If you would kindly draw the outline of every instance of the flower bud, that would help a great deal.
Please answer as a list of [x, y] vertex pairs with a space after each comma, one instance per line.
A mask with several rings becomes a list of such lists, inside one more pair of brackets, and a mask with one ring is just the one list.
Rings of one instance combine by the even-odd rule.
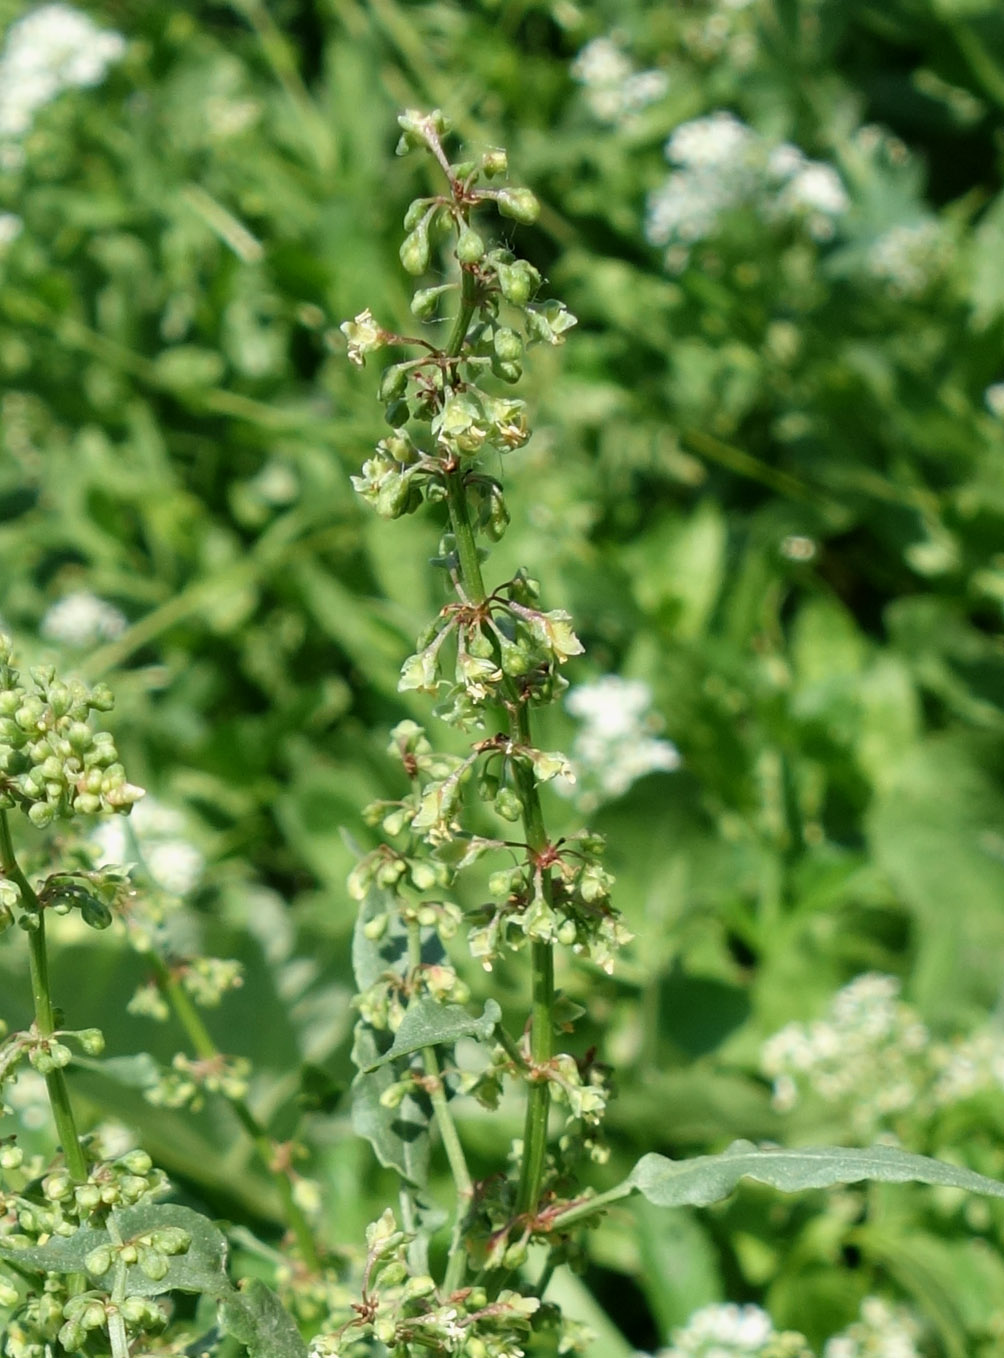
[[136, 1148], [119, 1157], [116, 1163], [126, 1169], [129, 1173], [137, 1175], [145, 1175], [149, 1173], [153, 1166], [152, 1158], [144, 1149]]
[[411, 363], [405, 362], [390, 366], [383, 372], [378, 389], [378, 398], [385, 403], [395, 400], [403, 396], [407, 389], [408, 376], [411, 369]]
[[443, 294], [456, 288], [456, 284], [446, 284], [419, 290], [414, 294], [410, 306], [413, 315], [420, 319], [428, 319], [435, 314], [439, 299]]
[[425, 198], [417, 198], [410, 203], [403, 221], [403, 226], [406, 233], [412, 232], [429, 211], [429, 200]]
[[92, 1250], [85, 1258], [85, 1267], [88, 1273], [96, 1277], [100, 1277], [110, 1269], [112, 1264], [112, 1256], [111, 1249], [105, 1245], [101, 1245]]
[[169, 1262], [167, 1256], [159, 1250], [148, 1247], [141, 1247], [139, 1251], [138, 1264], [140, 1269], [151, 1281], [160, 1282], [166, 1275], [169, 1268]]
[[105, 1045], [104, 1035], [99, 1028], [90, 1028], [77, 1031], [75, 1035], [84, 1053], [90, 1056], [97, 1056], [103, 1052]]
[[16, 1169], [20, 1166], [23, 1160], [23, 1151], [18, 1145], [7, 1143], [0, 1146], [0, 1169], [8, 1171]]
[[399, 250], [399, 256], [403, 267], [410, 275], [417, 276], [425, 272], [429, 265], [430, 255], [429, 232], [429, 218], [427, 214], [405, 238]]
[[525, 260], [517, 260], [511, 263], [496, 263], [496, 274], [503, 297], [514, 306], [521, 307], [525, 306], [540, 284], [540, 273]]
[[537, 221], [540, 213], [540, 203], [529, 188], [503, 188], [497, 192], [496, 203], [501, 214], [522, 224], [530, 225]]
[[523, 810], [522, 802], [518, 795], [511, 787], [501, 787], [494, 801], [494, 809], [501, 818], [511, 823], [516, 823], [521, 817]]
[[508, 166], [508, 158], [506, 150], [502, 148], [491, 148], [482, 155], [481, 162], [481, 170], [487, 178], [494, 178], [507, 172]]
[[481, 236], [471, 227], [465, 226], [459, 236], [455, 252], [458, 260], [461, 264], [472, 265], [481, 261], [485, 253], [485, 245]]
[[74, 1200], [79, 1210], [86, 1215], [92, 1212], [102, 1203], [101, 1191], [95, 1184], [86, 1183], [78, 1186], [74, 1191]]

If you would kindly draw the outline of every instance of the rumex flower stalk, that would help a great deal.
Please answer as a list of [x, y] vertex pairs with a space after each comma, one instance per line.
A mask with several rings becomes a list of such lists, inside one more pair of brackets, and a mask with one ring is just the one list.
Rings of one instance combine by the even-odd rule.
[[[500, 1298], [531, 1237], [544, 1238], [557, 1218], [554, 1187], [578, 1154], [592, 1149], [606, 1094], [601, 1068], [556, 1051], [555, 949], [561, 944], [607, 968], [626, 934], [609, 902], [610, 879], [599, 863], [601, 841], [588, 833], [554, 843], [547, 834], [539, 785], [571, 770], [564, 756], [535, 746], [531, 709], [555, 700], [566, 686], [560, 668], [582, 649], [566, 613], [539, 606], [540, 585], [524, 570], [491, 589], [484, 583], [482, 542], [500, 539], [509, 521], [501, 480], [488, 469], [530, 437], [525, 403], [507, 392], [521, 377], [525, 350], [535, 343], [559, 344], [575, 320], [559, 302], [537, 300], [541, 276], [531, 264], [482, 237], [481, 210], [492, 205], [505, 217], [530, 225], [540, 210], [530, 190], [498, 182], [508, 169], [505, 152], [493, 148], [477, 158], [451, 163], [443, 147], [448, 128], [442, 113], [402, 115], [399, 153], [424, 147], [446, 176], [446, 192], [417, 199], [406, 213], [401, 263], [416, 278], [428, 271], [437, 240], [451, 240], [457, 279], [416, 291], [411, 310], [420, 320], [435, 320], [453, 295], [456, 308], [445, 347], [386, 328], [367, 310], [343, 325], [350, 360], [360, 365], [377, 350], [410, 348], [418, 357], [392, 362], [384, 371], [379, 390], [391, 430], [352, 481], [359, 495], [384, 517], [397, 518], [426, 504], [445, 507], [446, 524], [434, 562], [446, 572], [453, 592], [403, 665], [399, 687], [433, 696], [437, 716], [463, 731], [480, 733], [466, 757], [436, 753], [422, 729], [408, 720], [395, 727], [390, 747], [408, 774], [412, 791], [401, 800], [376, 803], [365, 814], [387, 837], [357, 865], [349, 889], [362, 906], [355, 944], [358, 997], [356, 1126], [417, 1193], [425, 1185], [424, 1128], [433, 1116], [440, 1127], [459, 1195], [451, 1250], [439, 1298], [454, 1299], [473, 1263], [489, 1297]], [[504, 1079], [522, 1080], [527, 1095], [518, 1173], [499, 1189], [470, 1184], [452, 1117], [451, 1097], [460, 1084], [449, 1049], [458, 1036], [476, 1037], [489, 1051], [489, 1064], [473, 1091], [490, 1104]], [[468, 997], [441, 944], [458, 930], [463, 912], [445, 897], [465, 868], [486, 854], [506, 859], [488, 880], [492, 899], [467, 919], [469, 949], [489, 972], [495, 958], [526, 949], [530, 964], [530, 1013], [522, 1042], [502, 1030], [493, 1000], [477, 1020], [462, 1007]], [[495, 838], [471, 829], [471, 788], [507, 827]], [[572, 1128], [553, 1149], [548, 1143], [549, 1111], [560, 1100]], [[382, 1343], [406, 1331], [367, 1312]], [[412, 1128], [405, 1146], [381, 1107]], [[514, 821], [522, 824], [522, 842], [508, 839]], [[531, 1315], [539, 1298], [526, 1297]]]

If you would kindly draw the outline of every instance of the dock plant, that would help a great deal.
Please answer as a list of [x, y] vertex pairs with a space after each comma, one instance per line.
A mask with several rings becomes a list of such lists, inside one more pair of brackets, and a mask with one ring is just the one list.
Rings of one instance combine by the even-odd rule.
[[[783, 1148], [738, 1141], [719, 1153], [678, 1161], [648, 1152], [620, 1182], [605, 1181], [603, 1126], [612, 1073], [577, 1036], [582, 1011], [561, 990], [567, 968], [613, 969], [630, 936], [617, 911], [601, 838], [587, 829], [554, 839], [545, 817], [545, 785], [573, 772], [565, 755], [538, 744], [539, 712], [562, 697], [566, 670], [584, 650], [567, 612], [550, 605], [536, 562], [499, 579], [489, 555], [509, 523], [504, 468], [532, 436], [528, 406], [515, 393], [534, 347], [560, 345], [576, 322], [512, 243], [540, 212], [534, 193], [509, 181], [506, 151], [492, 147], [454, 161], [444, 114], [404, 113], [399, 152], [429, 155], [439, 185], [409, 206], [399, 259], [416, 284], [408, 326], [364, 311], [342, 326], [352, 363], [387, 359], [378, 385], [388, 430], [352, 481], [361, 499], [387, 521], [420, 511], [430, 525], [431, 565], [443, 600], [402, 665], [399, 690], [428, 706], [428, 724], [400, 719], [388, 735], [401, 792], [362, 811], [375, 845], [361, 854], [346, 891], [358, 916], [352, 947], [357, 988], [351, 1123], [399, 1185], [360, 1243], [339, 1238], [337, 1202], [309, 1216], [295, 1190], [291, 1146], [275, 1144], [247, 1101], [247, 1072], [215, 1049], [192, 1000], [217, 1000], [234, 975], [208, 958], [186, 971], [162, 951], [157, 927], [136, 928], [137, 894], [125, 868], [97, 866], [67, 830], [102, 815], [125, 815], [143, 793], [128, 781], [111, 737], [91, 721], [111, 707], [111, 692], [39, 667], [21, 677], [9, 640], [0, 640], [0, 920], [8, 946], [23, 946], [35, 1012], [28, 1024], [0, 1041], [0, 1094], [32, 1068], [44, 1081], [59, 1148], [52, 1162], [24, 1152], [10, 1115], [0, 1122], [0, 1308], [5, 1358], [236, 1353], [242, 1345], [255, 1358], [416, 1358], [427, 1355], [503, 1358], [571, 1353], [589, 1343], [587, 1332], [549, 1299], [556, 1269], [583, 1259], [583, 1232], [604, 1212], [638, 1194], [659, 1207], [704, 1206], [727, 1197], [744, 1178], [790, 1191], [868, 1180], [919, 1181], [1004, 1197], [1004, 1184], [892, 1146]], [[118, 928], [138, 950], [155, 993], [145, 1010], [172, 1013], [190, 1044], [168, 1071], [151, 1074], [146, 1093], [177, 1108], [209, 1096], [227, 1100], [273, 1181], [286, 1232], [270, 1281], [233, 1282], [225, 1230], [191, 1207], [168, 1201], [172, 1186], [142, 1147], [119, 1150], [77, 1123], [71, 1071], [99, 1060], [104, 1040], [96, 1029], [75, 1029], [51, 990], [49, 955], [69, 914], [93, 929]], [[508, 1158], [475, 1174], [465, 1134], [475, 1104], [520, 1116]], [[511, 984], [490, 993], [502, 969], [522, 977], [523, 1008], [515, 1022]], [[434, 1164], [446, 1164], [453, 1193], [446, 1204], [432, 1184]], [[481, 968], [485, 998], [472, 1005], [468, 978]]]

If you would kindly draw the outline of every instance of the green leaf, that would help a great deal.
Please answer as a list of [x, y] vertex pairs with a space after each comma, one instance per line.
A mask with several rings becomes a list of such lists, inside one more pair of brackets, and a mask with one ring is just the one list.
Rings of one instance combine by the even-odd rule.
[[673, 1329], [684, 1324], [695, 1309], [722, 1300], [725, 1294], [716, 1252], [709, 1234], [697, 1215], [682, 1209], [661, 1210], [642, 1200], [636, 1205], [637, 1239], [641, 1264], [639, 1282], [657, 1324], [660, 1336], [668, 1339]]
[[[369, 1141], [381, 1165], [394, 1169], [416, 1187], [424, 1187], [428, 1177], [431, 1106], [425, 1097], [409, 1094], [393, 1109], [381, 1104], [382, 1093], [397, 1081], [392, 1065], [380, 1063], [393, 1043], [391, 1036], [361, 1019], [355, 1026], [352, 1059], [359, 1071], [352, 1085], [352, 1125], [356, 1133]], [[399, 972], [407, 966], [408, 948], [407, 932], [396, 909], [394, 894], [382, 888], [371, 887], [362, 901], [353, 937], [352, 957], [355, 980], [360, 993], [367, 990], [389, 972]], [[441, 962], [445, 956], [437, 936], [432, 935], [423, 946], [423, 962]], [[366, 937], [365, 925], [382, 913], [388, 915], [388, 926], [377, 940]]]
[[253, 1279], [245, 1290], [231, 1290], [220, 1306], [220, 1320], [227, 1332], [247, 1348], [249, 1358], [307, 1358], [307, 1348], [293, 1321], [274, 1292], [259, 1279]]
[[462, 1037], [471, 1036], [483, 1042], [490, 1039], [501, 1016], [500, 1006], [492, 998], [486, 1001], [483, 1014], [479, 1017], [470, 1015], [462, 1006], [454, 1004], [440, 1004], [428, 996], [419, 1000], [409, 1008], [395, 1036], [392, 1046], [365, 1073], [375, 1070], [389, 1062], [429, 1046], [453, 1043]]
[[1004, 797], [996, 772], [1001, 766], [1002, 744], [998, 736], [942, 733], [906, 750], [890, 765], [867, 814], [867, 828], [874, 858], [918, 920], [919, 954], [912, 982], [912, 993], [927, 1017], [951, 1016], [960, 988], [989, 1003], [999, 984], [997, 961], [1004, 946], [1004, 918], [999, 905], [1004, 896], [1004, 863], [999, 846], [1000, 827], [1004, 822]]
[[657, 1206], [672, 1207], [688, 1205], [705, 1206], [726, 1198], [744, 1177], [789, 1192], [868, 1180], [891, 1182], [916, 1182], [953, 1187], [1004, 1198], [1004, 1183], [941, 1161], [882, 1145], [869, 1148], [809, 1147], [794, 1149], [759, 1147], [749, 1141], [736, 1141], [723, 1153], [678, 1162], [657, 1154], [648, 1154], [639, 1161], [625, 1183]]
[[[172, 1227], [182, 1228], [192, 1240], [186, 1253], [168, 1256], [168, 1269], [161, 1279], [151, 1279], [136, 1264], [126, 1269], [126, 1291], [127, 1295], [154, 1296], [173, 1291], [200, 1293], [219, 1296], [229, 1292], [230, 1284], [226, 1272], [227, 1243], [219, 1229], [205, 1217], [189, 1208], [172, 1204], [142, 1204], [110, 1213], [110, 1219], [122, 1241], [127, 1242], [152, 1231]], [[45, 1245], [20, 1249], [0, 1241], [0, 1257], [29, 1270], [64, 1274], [86, 1272], [85, 1261], [90, 1252], [100, 1246], [116, 1249], [108, 1230], [84, 1228], [69, 1237], [53, 1236]]]

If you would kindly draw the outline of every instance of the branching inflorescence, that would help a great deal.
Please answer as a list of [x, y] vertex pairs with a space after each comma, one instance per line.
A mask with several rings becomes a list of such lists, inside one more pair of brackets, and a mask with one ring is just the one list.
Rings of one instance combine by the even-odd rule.
[[[537, 301], [540, 273], [508, 248], [490, 246], [482, 232], [482, 209], [530, 225], [540, 210], [530, 190], [494, 184], [507, 170], [506, 152], [494, 148], [469, 161], [451, 164], [444, 150], [445, 117], [403, 114], [399, 153], [423, 147], [445, 175], [445, 193], [416, 199], [406, 214], [401, 264], [416, 277], [429, 270], [436, 239], [450, 240], [459, 280], [417, 290], [411, 308], [418, 319], [438, 321], [441, 309], [455, 303], [446, 346], [383, 328], [367, 310], [342, 326], [355, 364], [381, 349], [412, 348], [418, 356], [388, 365], [379, 388], [391, 429], [353, 481], [357, 491], [380, 515], [394, 519], [426, 503], [445, 506], [447, 524], [433, 562], [447, 574], [452, 593], [404, 663], [399, 688], [430, 694], [438, 717], [475, 737], [466, 756], [438, 753], [419, 725], [405, 720], [392, 731], [390, 748], [412, 784], [404, 798], [371, 805], [366, 817], [387, 839], [359, 862], [349, 886], [362, 908], [355, 949], [360, 1015], [357, 1031], [356, 1126], [409, 1184], [418, 1217], [426, 1170], [428, 1125], [437, 1124], [457, 1186], [453, 1241], [437, 1295], [472, 1354], [514, 1353], [542, 1291], [515, 1282], [532, 1240], [567, 1246], [557, 1226], [574, 1190], [573, 1162], [584, 1153], [602, 1154], [597, 1134], [608, 1091], [603, 1067], [557, 1049], [556, 1034], [569, 1031], [567, 1008], [555, 988], [555, 951], [559, 945], [609, 971], [615, 951], [629, 937], [609, 901], [611, 879], [601, 865], [602, 842], [590, 833], [552, 842], [544, 825], [539, 786], [571, 770], [564, 755], [537, 747], [530, 722], [535, 708], [554, 701], [566, 687], [561, 668], [583, 650], [566, 612], [541, 608], [539, 584], [525, 570], [489, 589], [482, 574], [483, 542], [500, 539], [509, 521], [502, 484], [491, 468], [531, 436], [525, 403], [505, 391], [522, 376], [524, 351], [533, 344], [559, 344], [575, 320], [559, 301]], [[510, 1175], [472, 1184], [452, 1115], [452, 1095], [465, 1088], [492, 1107], [508, 1078], [525, 1088], [525, 1126]], [[468, 990], [447, 960], [444, 943], [465, 927], [469, 951], [489, 972], [498, 956], [526, 951], [532, 980], [530, 1018], [520, 1039], [504, 1031], [493, 1000], [477, 1020], [461, 1008]], [[367, 1307], [344, 1337], [376, 1333], [395, 1352], [410, 1352], [411, 1299], [391, 1327], [394, 1309]], [[459, 875], [476, 861], [492, 855], [484, 905], [466, 915], [449, 896]], [[452, 1045], [462, 1035], [482, 1042], [484, 1067], [474, 1076], [457, 1071]], [[472, 830], [472, 792], [492, 806], [502, 824], [498, 838]], [[551, 1104], [566, 1114], [566, 1133], [548, 1144]]]

